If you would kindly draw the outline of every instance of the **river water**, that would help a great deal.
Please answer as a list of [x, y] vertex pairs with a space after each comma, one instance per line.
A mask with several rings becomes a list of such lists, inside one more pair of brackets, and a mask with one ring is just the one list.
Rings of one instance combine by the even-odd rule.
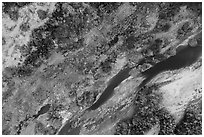
[[35, 118], [39, 117], [39, 116], [48, 112], [51, 106], [50, 104], [47, 104], [41, 108], [36, 115], [34, 115]]
[[127, 67], [122, 70], [115, 76], [111, 79], [108, 86], [104, 91], [96, 102], [89, 108], [87, 109], [90, 110], [95, 110], [105, 103], [105, 102], [113, 96], [114, 92], [114, 88], [118, 86], [121, 82], [130, 76], [129, 72], [131, 71], [131, 68]]

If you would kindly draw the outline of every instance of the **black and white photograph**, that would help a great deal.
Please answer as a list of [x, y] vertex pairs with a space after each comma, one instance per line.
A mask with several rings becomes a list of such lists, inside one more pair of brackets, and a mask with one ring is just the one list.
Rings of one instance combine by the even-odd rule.
[[2, 13], [2, 46], [1, 50], [2, 58], [2, 98], [1, 105], [2, 135], [202, 135], [202, 1], [181, 2], [151, 1], [147, 2], [139, 1], [95, 1], [72, 1], [20, 2], [1, 2]]

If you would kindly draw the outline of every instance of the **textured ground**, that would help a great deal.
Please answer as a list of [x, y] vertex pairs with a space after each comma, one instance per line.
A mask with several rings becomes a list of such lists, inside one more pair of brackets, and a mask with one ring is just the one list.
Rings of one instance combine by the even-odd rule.
[[2, 26], [2, 89], [2, 135], [22, 134], [26, 135], [41, 134], [101, 134], [152, 134], [167, 135], [171, 134], [182, 135], [202, 135], [202, 35], [202, 3], [87, 3], [27, 3], [2, 3]]

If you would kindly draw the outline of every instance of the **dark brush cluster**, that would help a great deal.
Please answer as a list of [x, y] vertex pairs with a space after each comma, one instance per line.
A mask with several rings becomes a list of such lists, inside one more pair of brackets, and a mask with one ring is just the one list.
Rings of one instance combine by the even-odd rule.
[[2, 10], [3, 12], [8, 14], [11, 19], [15, 21], [18, 20], [19, 16], [18, 10], [20, 9], [18, 8], [21, 8], [30, 4], [32, 3], [30, 2], [3, 2], [2, 6]]
[[186, 111], [185, 111], [184, 115], [180, 122], [176, 125], [174, 133], [177, 135], [202, 135], [202, 115], [198, 115], [192, 110], [188, 110]]
[[21, 8], [30, 4], [32, 3], [30, 2], [3, 2], [3, 12], [8, 12], [9, 9], [15, 6], [18, 6], [16, 7]]
[[87, 91], [83, 92], [83, 94], [81, 96], [77, 97], [77, 101], [76, 99], [77, 103], [78, 104], [76, 105], [85, 107], [89, 106], [95, 102], [93, 101], [95, 101], [98, 94], [96, 91]]
[[164, 20], [172, 20], [172, 19], [179, 11], [181, 6], [183, 6], [187, 4], [182, 2], [180, 2], [172, 3], [174, 2], [170, 2], [168, 3], [161, 3], [159, 6], [160, 11], [159, 12], [159, 19]]
[[152, 115], [148, 115], [148, 117], [139, 117], [139, 116], [128, 119], [126, 119], [122, 121], [120, 121], [116, 127], [116, 130], [115, 135], [142, 135], [154, 126], [158, 124], [159, 122], [158, 118]]
[[192, 31], [194, 28], [193, 24], [192, 26], [190, 22], [187, 22], [183, 24], [181, 28], [179, 28], [177, 32], [178, 34], [177, 35], [177, 39], [181, 39], [181, 40], [191, 35], [189, 34], [192, 34]]
[[172, 115], [170, 114], [169, 113], [167, 110], [162, 109], [160, 110], [156, 113], [157, 118], [158, 116], [159, 121], [160, 129], [158, 134], [161, 135], [172, 135], [174, 134], [174, 130], [176, 126], [175, 121]]
[[101, 13], [102, 14], [106, 14], [104, 13], [108, 14], [117, 9], [121, 4], [122, 3], [116, 2], [91, 2], [87, 4], [91, 4], [89, 5], [96, 9], [100, 11], [97, 11]]
[[108, 58], [103, 62], [101, 62], [100, 67], [101, 65], [102, 72], [103, 72], [107, 73], [111, 71], [112, 69], [111, 64], [114, 62], [110, 59], [112, 58]]
[[25, 61], [24, 62], [25, 65], [30, 65], [34, 67], [39, 67], [43, 61], [44, 60], [48, 59], [50, 55], [50, 53], [54, 47], [54, 45], [52, 37], [51, 32], [43, 30], [45, 29], [44, 25], [43, 27], [38, 27], [40, 28], [34, 29], [34, 30], [31, 37], [32, 37], [30, 42], [28, 43], [28, 47], [32, 47], [34, 49], [30, 51]]

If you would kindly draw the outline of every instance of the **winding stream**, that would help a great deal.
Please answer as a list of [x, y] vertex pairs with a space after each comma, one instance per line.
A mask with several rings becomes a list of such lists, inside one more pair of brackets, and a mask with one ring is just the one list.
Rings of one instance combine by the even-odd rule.
[[113, 96], [114, 92], [114, 88], [118, 86], [121, 82], [130, 76], [129, 72], [131, 71], [131, 68], [127, 67], [122, 70], [115, 76], [111, 79], [108, 86], [104, 91], [96, 102], [89, 108], [87, 109], [90, 110], [95, 110], [105, 103], [105, 102]]

